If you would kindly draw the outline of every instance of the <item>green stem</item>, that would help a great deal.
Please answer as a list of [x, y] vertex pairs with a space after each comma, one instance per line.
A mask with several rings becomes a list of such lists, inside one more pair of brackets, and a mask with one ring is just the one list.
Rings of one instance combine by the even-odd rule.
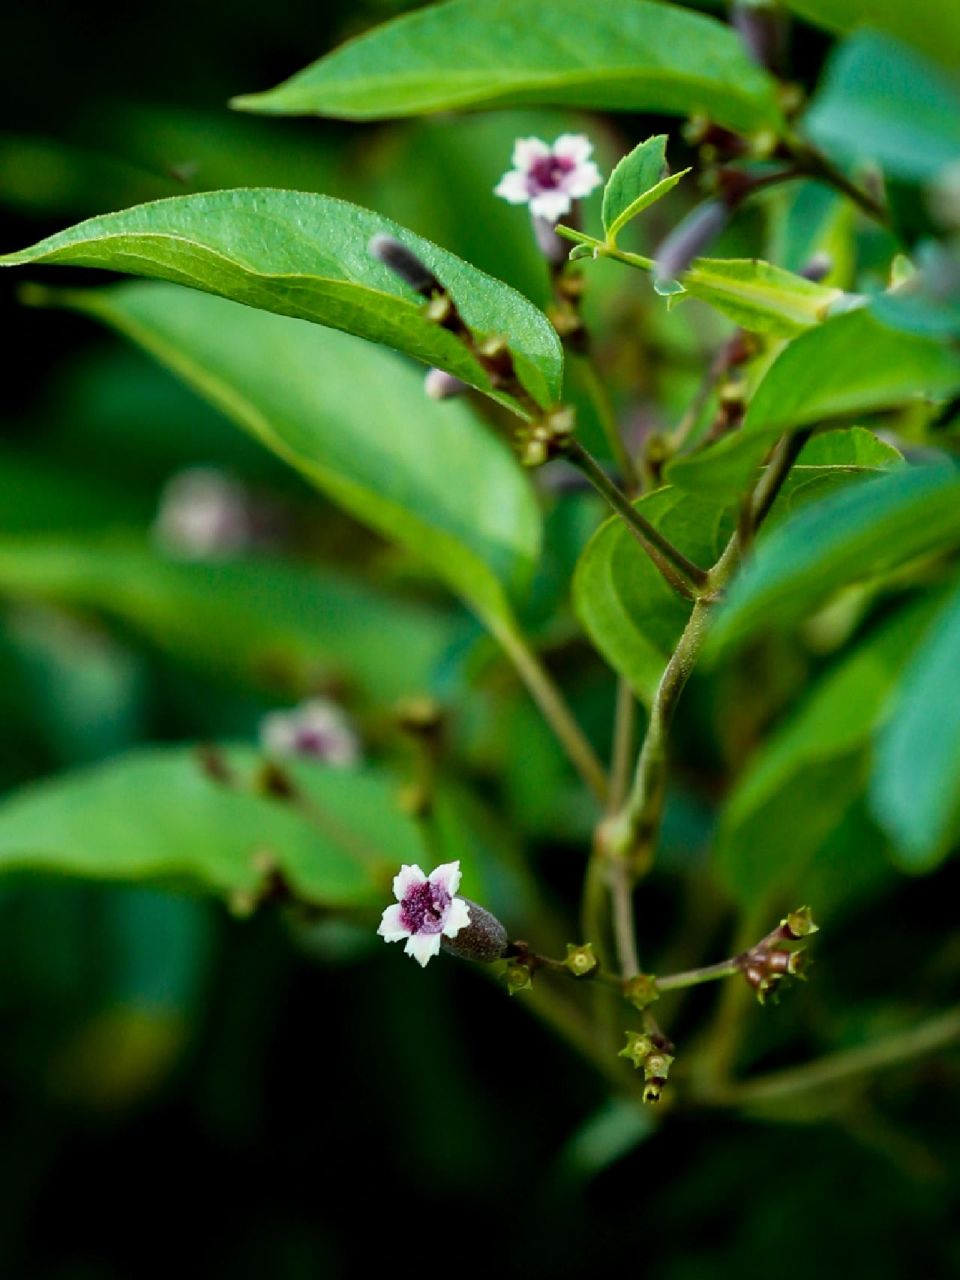
[[853, 202], [865, 213], [885, 226], [890, 222], [887, 209], [868, 192], [859, 187], [821, 153], [798, 135], [792, 135], [785, 140], [799, 172], [820, 179]]
[[688, 598], [694, 599], [707, 584], [708, 573], [688, 559], [639, 512], [634, 507], [626, 496], [609, 478], [603, 469], [578, 441], [571, 439], [564, 456], [581, 471], [624, 523], [646, 552], [661, 574], [671, 587]]
[[635, 492], [639, 487], [639, 479], [634, 463], [627, 450], [619, 428], [609, 394], [600, 376], [595, 363], [589, 356], [584, 356], [580, 362], [586, 388], [614, 460], [628, 492]]
[[695, 968], [668, 976], [656, 978], [656, 987], [662, 992], [692, 987], [700, 984], [723, 979], [741, 973], [742, 965], [737, 957], [713, 964]]
[[604, 768], [551, 677], [519, 631], [512, 627], [502, 627], [495, 631], [498, 639], [568, 757], [598, 801], [604, 805], [608, 794], [608, 782]]
[[859, 1047], [834, 1053], [808, 1063], [716, 1089], [702, 1095], [699, 1100], [721, 1105], [746, 1106], [778, 1100], [811, 1090], [827, 1088], [864, 1074], [900, 1064], [933, 1052], [960, 1039], [960, 1004], [935, 1017], [907, 1030], [892, 1034]]
[[614, 934], [620, 972], [624, 980], [629, 980], [640, 972], [633, 908], [633, 885], [627, 864], [622, 861], [608, 863]]
[[558, 225], [556, 231], [558, 235], [577, 244], [587, 245], [592, 251], [594, 257], [606, 257], [649, 272], [653, 271], [655, 264], [653, 259], [637, 254], [621, 250], [605, 241], [602, 241], [569, 227]]

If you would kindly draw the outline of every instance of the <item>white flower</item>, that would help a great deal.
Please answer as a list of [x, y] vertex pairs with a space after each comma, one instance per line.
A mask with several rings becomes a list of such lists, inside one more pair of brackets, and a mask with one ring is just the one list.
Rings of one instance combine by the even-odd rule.
[[260, 726], [260, 740], [265, 751], [274, 755], [308, 757], [336, 767], [350, 767], [359, 763], [360, 753], [357, 736], [341, 708], [331, 701], [317, 698], [312, 699], [289, 711], [271, 713], [264, 717]]
[[551, 146], [537, 138], [520, 138], [515, 143], [512, 159], [513, 168], [505, 174], [495, 189], [495, 193], [513, 204], [529, 203], [532, 215], [554, 223], [569, 212], [574, 200], [587, 196], [603, 182], [596, 164], [589, 158], [594, 147], [585, 135], [563, 134]]
[[470, 910], [465, 900], [455, 896], [460, 883], [461, 875], [459, 861], [440, 865], [427, 877], [418, 865], [403, 865], [392, 883], [397, 902], [384, 910], [378, 932], [388, 943], [406, 940], [405, 953], [416, 959], [422, 967], [439, 952], [442, 936], [453, 938], [471, 922]]
[[164, 488], [153, 528], [154, 537], [164, 552], [182, 558], [203, 560], [229, 557], [245, 550], [251, 541], [249, 506], [245, 490], [227, 475], [213, 468], [191, 467], [172, 475]]

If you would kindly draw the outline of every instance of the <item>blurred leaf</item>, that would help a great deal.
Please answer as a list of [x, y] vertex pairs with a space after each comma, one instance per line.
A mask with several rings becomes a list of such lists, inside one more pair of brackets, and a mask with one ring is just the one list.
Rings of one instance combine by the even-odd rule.
[[582, 1185], [590, 1181], [614, 1163], [627, 1155], [657, 1130], [649, 1106], [619, 1098], [610, 1098], [570, 1136], [558, 1158], [555, 1176], [562, 1182]]
[[[869, 769], [866, 752], [873, 735], [887, 713], [897, 678], [929, 625], [937, 602], [930, 597], [903, 609], [860, 642], [853, 651], [818, 682], [785, 724], [771, 735], [750, 761], [727, 801], [718, 830], [715, 855], [718, 874], [741, 907], [761, 906], [777, 890], [803, 895], [806, 871], [815, 855], [864, 788]], [[834, 867], [833, 877], [839, 897], [862, 852], [854, 845]]]
[[941, 0], [912, 0], [911, 4], [902, 0], [786, 0], [788, 7], [803, 17], [834, 32], [843, 33], [866, 27], [885, 32], [915, 47], [948, 66], [960, 67], [960, 11], [955, 4]]
[[59, 465], [50, 458], [50, 450], [37, 455], [20, 450], [4, 449], [0, 452], [0, 530], [3, 534], [40, 532], [85, 531], [143, 523], [152, 513], [151, 507], [131, 494], [128, 489], [95, 474], [83, 475], [77, 469]]
[[688, 294], [710, 304], [747, 331], [768, 334], [775, 337], [792, 337], [824, 321], [832, 304], [842, 297], [842, 291], [818, 284], [762, 260], [709, 259], [699, 258], [680, 279]]
[[380, 903], [399, 864], [420, 858], [421, 843], [411, 821], [399, 813], [393, 781], [371, 771], [351, 772], [295, 763], [288, 770], [309, 800], [310, 817], [287, 802], [263, 798], [245, 788], [258, 760], [254, 752], [236, 747], [223, 755], [242, 783], [235, 789], [208, 778], [192, 748], [177, 747], [136, 752], [111, 762], [26, 787], [0, 801], [0, 870], [43, 872], [105, 880], [182, 882], [194, 890], [226, 895], [256, 893], [264, 876], [257, 860], [269, 858], [303, 900], [332, 907], [369, 907]]
[[854, 228], [855, 212], [849, 201], [830, 188], [813, 181], [796, 183], [778, 193], [778, 198], [772, 202], [773, 236], [772, 258], [780, 265], [792, 272], [801, 272], [817, 254], [826, 254], [832, 264], [822, 282], [844, 288], [852, 286], [854, 280], [855, 258]]
[[351, 514], [422, 559], [493, 628], [510, 625], [508, 593], [528, 579], [539, 548], [540, 517], [529, 483], [503, 444], [496, 440], [463, 402], [438, 404], [425, 397], [420, 376], [390, 355], [355, 340], [198, 293], [166, 286], [138, 285], [57, 296], [60, 301], [87, 312], [125, 333], [292, 465]]
[[705, 493], [732, 496], [744, 490], [754, 470], [777, 437], [783, 432], [829, 420], [892, 407], [923, 397], [932, 398], [950, 395], [960, 386], [960, 356], [930, 339], [897, 332], [880, 323], [866, 308], [835, 317], [792, 341], [770, 366], [754, 394], [741, 429], [697, 454], [677, 458], [667, 469], [667, 480], [680, 487]]
[[690, 169], [664, 176], [667, 135], [661, 134], [649, 138], [620, 160], [610, 177], [603, 192], [602, 219], [608, 243], [614, 244], [623, 227], [647, 207], [668, 193]]
[[823, 82], [804, 119], [805, 130], [819, 146], [829, 153], [852, 159], [870, 158], [888, 173], [901, 178], [920, 181], [932, 178], [960, 156], [960, 95], [938, 69], [892, 39], [873, 32], [862, 32], [849, 39], [830, 60]]
[[233, 107], [272, 114], [314, 114], [350, 119], [380, 119], [455, 109], [537, 103], [680, 114], [701, 112], [733, 128], [753, 129], [780, 126], [773, 81], [750, 61], [733, 32], [712, 19], [645, 0], [620, 0], [615, 10], [604, 11], [588, 0], [553, 0], [548, 7], [536, 0], [453, 0], [394, 21], [342, 46], [271, 91], [234, 98]]
[[[573, 592], [575, 610], [591, 639], [613, 668], [628, 679], [640, 699], [649, 703], [691, 609], [666, 583], [620, 520], [606, 522], [586, 546], [576, 570]], [[830, 432], [807, 446], [769, 516], [770, 526], [774, 526], [799, 505], [899, 461], [901, 456], [864, 430]], [[726, 501], [667, 487], [641, 499], [634, 505], [688, 557], [705, 569], [716, 562], [736, 524], [735, 506]]]
[[957, 659], [960, 652], [960, 592], [954, 592], [920, 647], [913, 655], [903, 677], [890, 720], [879, 735], [875, 767], [870, 786], [870, 804], [874, 814], [895, 843], [903, 868], [915, 871], [932, 870], [950, 851], [957, 834], [960, 811], [960, 683], [957, 679]]
[[890, 570], [921, 555], [956, 546], [960, 538], [960, 477], [951, 467], [900, 468], [892, 473], [832, 496], [801, 511], [769, 536], [733, 583], [726, 603], [721, 607], [706, 645], [713, 654], [740, 644], [760, 630], [784, 630], [807, 615], [832, 592], [841, 587]]
[[166, 559], [142, 545], [118, 538], [36, 538], [0, 538], [0, 594], [16, 600], [40, 600], [102, 610], [145, 633], [153, 643], [183, 659], [261, 687], [303, 694], [325, 684], [358, 684], [362, 692], [381, 702], [424, 690], [452, 639], [452, 624], [438, 612], [406, 602], [330, 572], [267, 559], [191, 562]]
[[0, 256], [0, 265], [14, 266], [40, 263], [98, 267], [167, 280], [243, 302], [250, 306], [331, 326], [396, 348], [428, 364], [439, 366], [485, 391], [491, 391], [488, 375], [459, 339], [425, 316], [421, 299], [368, 251], [375, 234], [389, 234], [407, 245], [451, 291], [467, 324], [481, 335], [508, 335], [520, 377], [536, 400], [547, 405], [559, 395], [563, 358], [556, 332], [542, 313], [514, 290], [375, 213], [329, 197], [264, 188], [177, 197], [90, 219], [20, 252]]

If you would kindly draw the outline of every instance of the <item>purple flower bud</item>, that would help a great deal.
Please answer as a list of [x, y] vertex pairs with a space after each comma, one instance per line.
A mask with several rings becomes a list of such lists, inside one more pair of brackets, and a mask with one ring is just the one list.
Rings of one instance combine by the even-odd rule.
[[531, 223], [537, 245], [542, 255], [551, 266], [561, 266], [567, 261], [569, 254], [569, 244], [559, 236], [555, 230], [556, 223], [537, 214], [531, 213]]
[[437, 368], [431, 368], [424, 377], [424, 389], [427, 396], [432, 400], [441, 401], [459, 396], [468, 390], [468, 385], [455, 376]]
[[729, 214], [727, 207], [720, 200], [708, 200], [695, 208], [677, 225], [660, 246], [656, 254], [655, 267], [655, 279], [660, 280], [674, 280], [689, 267], [692, 261], [700, 255], [727, 225]]
[[786, 32], [782, 11], [768, 0], [734, 0], [731, 17], [732, 24], [739, 34], [743, 44], [753, 61], [766, 70], [776, 71], [782, 67]]
[[814, 253], [801, 269], [799, 275], [813, 282], [818, 283], [824, 279], [833, 268], [833, 257], [827, 252], [822, 250]]
[[368, 248], [371, 255], [382, 263], [424, 297], [428, 297], [437, 292], [444, 292], [443, 286], [428, 267], [418, 258], [414, 252], [394, 237], [384, 234], [377, 234], [370, 240]]

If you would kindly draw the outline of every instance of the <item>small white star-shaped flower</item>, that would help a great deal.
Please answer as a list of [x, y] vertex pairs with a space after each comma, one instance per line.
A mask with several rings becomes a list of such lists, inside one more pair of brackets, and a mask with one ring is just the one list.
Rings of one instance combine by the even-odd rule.
[[360, 750], [357, 736], [341, 708], [335, 702], [315, 697], [288, 711], [271, 712], [264, 717], [260, 726], [261, 745], [268, 754], [308, 758], [335, 767], [350, 768], [360, 763]]
[[429, 960], [440, 951], [442, 937], [453, 938], [471, 922], [470, 910], [465, 900], [455, 896], [460, 883], [461, 875], [459, 861], [439, 865], [427, 877], [418, 865], [403, 865], [392, 883], [397, 902], [384, 910], [378, 932], [386, 942], [406, 941], [405, 952], [425, 967]]
[[513, 204], [529, 203], [532, 215], [554, 223], [571, 211], [573, 201], [589, 195], [602, 181], [597, 165], [589, 158], [594, 148], [586, 135], [563, 134], [551, 145], [535, 137], [517, 139], [512, 158], [513, 168], [505, 174], [495, 189], [495, 193]]

